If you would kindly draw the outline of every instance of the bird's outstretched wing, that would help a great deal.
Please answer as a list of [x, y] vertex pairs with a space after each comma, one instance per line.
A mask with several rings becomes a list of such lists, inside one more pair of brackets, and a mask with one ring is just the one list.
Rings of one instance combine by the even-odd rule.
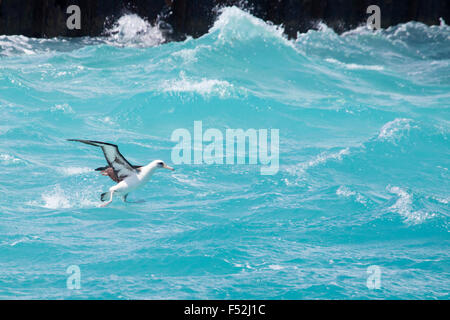
[[137, 172], [137, 169], [132, 166], [119, 151], [117, 145], [112, 144], [104, 142], [87, 140], [72, 139], [68, 139], [68, 141], [74, 141], [79, 142], [98, 147], [101, 147], [107, 162], [110, 168], [106, 168], [114, 172], [106, 172], [114, 181], [119, 182], [123, 180], [127, 177]]

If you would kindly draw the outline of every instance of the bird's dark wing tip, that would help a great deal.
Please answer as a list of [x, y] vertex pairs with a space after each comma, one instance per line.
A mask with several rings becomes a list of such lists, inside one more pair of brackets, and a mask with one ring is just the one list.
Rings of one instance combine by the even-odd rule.
[[65, 139], [68, 141], [72, 141], [79, 142], [90, 145], [98, 147], [101, 147], [101, 144], [105, 144], [103, 142], [87, 140], [77, 139]]
[[85, 142], [90, 142], [89, 140], [75, 139], [66, 139], [67, 141], [78, 142], [87, 143]]
[[101, 141], [92, 140], [76, 139], [65, 139], [68, 141], [72, 141], [79, 142], [96, 146], [100, 147], [105, 146], [109, 146], [117, 148], [119, 147], [115, 144]]

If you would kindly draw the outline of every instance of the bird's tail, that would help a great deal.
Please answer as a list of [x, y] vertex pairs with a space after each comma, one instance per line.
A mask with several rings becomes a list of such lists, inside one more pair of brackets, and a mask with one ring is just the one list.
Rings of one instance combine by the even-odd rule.
[[104, 192], [106, 193], [102, 193], [100, 198], [103, 202], [108, 200], [110, 197], [110, 192]]

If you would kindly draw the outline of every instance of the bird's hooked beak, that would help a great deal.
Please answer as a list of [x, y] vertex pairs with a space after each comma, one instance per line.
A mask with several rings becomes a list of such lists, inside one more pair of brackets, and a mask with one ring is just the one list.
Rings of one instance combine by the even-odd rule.
[[174, 168], [169, 166], [165, 164], [164, 164], [163, 168], [173, 171], [176, 170]]

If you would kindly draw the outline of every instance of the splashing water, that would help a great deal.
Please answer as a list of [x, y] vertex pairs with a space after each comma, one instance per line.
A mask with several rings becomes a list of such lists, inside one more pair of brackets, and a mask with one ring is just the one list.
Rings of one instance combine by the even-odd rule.
[[123, 16], [115, 23], [113, 27], [106, 32], [110, 36], [106, 39], [108, 44], [126, 46], [132, 46], [143, 47], [154, 46], [162, 44], [165, 40], [161, 31], [157, 26], [153, 26], [147, 21], [134, 14], [128, 14]]
[[[136, 15], [124, 15], [103, 37], [72, 39], [34, 39], [21, 36], [0, 36], [0, 166], [3, 178], [0, 188], [0, 298], [118, 298], [297, 299], [310, 298], [349, 299], [394, 298], [448, 299], [450, 290], [449, 229], [449, 183], [450, 29], [444, 22], [435, 27], [412, 22], [373, 32], [361, 27], [339, 35], [323, 24], [291, 41], [286, 38], [281, 27], [270, 25], [233, 6], [222, 11], [209, 32], [200, 38], [167, 44], [161, 31]], [[125, 204], [118, 199], [106, 208], [98, 208], [100, 194], [113, 184], [92, 169], [105, 165], [100, 149], [66, 142], [65, 138], [85, 138], [117, 143], [131, 163], [142, 164], [161, 158], [171, 165], [172, 132], [180, 127], [192, 131], [195, 120], [202, 120], [204, 128], [280, 129], [280, 170], [276, 175], [262, 176], [257, 165], [178, 165], [173, 175], [158, 171], [146, 187], [129, 196], [137, 203]], [[76, 264], [81, 269], [81, 290], [66, 289], [67, 266]], [[381, 290], [366, 288], [368, 266], [379, 266], [382, 273]]]

